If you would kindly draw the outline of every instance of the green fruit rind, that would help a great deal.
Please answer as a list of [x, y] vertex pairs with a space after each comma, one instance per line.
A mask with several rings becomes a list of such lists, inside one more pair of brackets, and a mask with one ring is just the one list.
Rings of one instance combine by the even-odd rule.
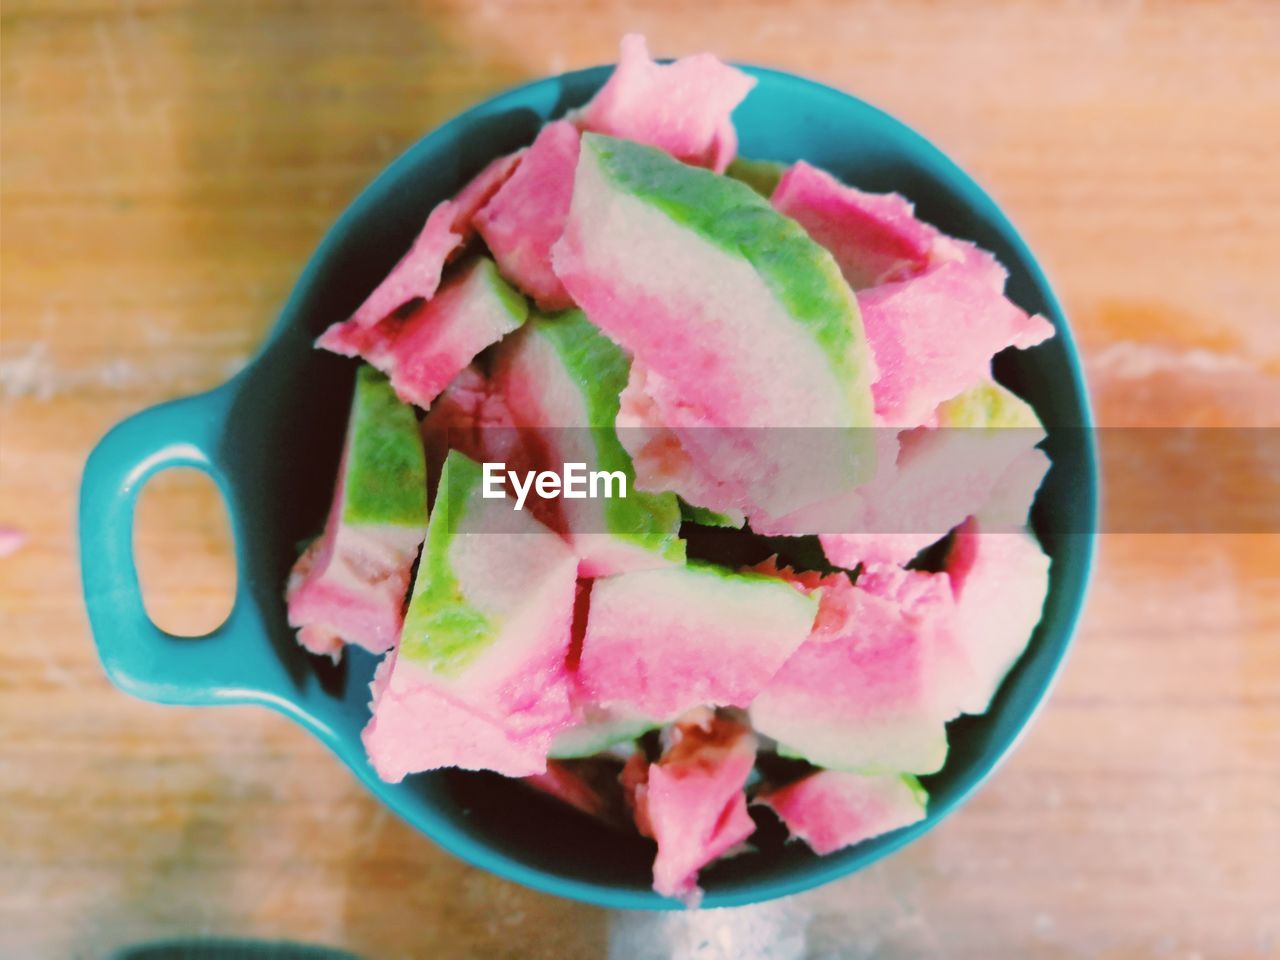
[[657, 721], [636, 715], [606, 716], [598, 718], [590, 718], [585, 722], [561, 732], [553, 742], [548, 756], [554, 759], [574, 759], [595, 755], [621, 743], [635, 740], [645, 733], [662, 725]]
[[918, 804], [922, 811], [927, 810], [930, 797], [927, 789], [923, 786], [915, 775], [909, 774], [901, 774], [901, 780], [912, 793], [913, 798]]
[[944, 428], [983, 427], [993, 429], [1042, 429], [1042, 423], [1034, 410], [1026, 401], [995, 381], [986, 381], [940, 404], [937, 411], [938, 426]]
[[605, 529], [612, 535], [680, 564], [685, 559], [685, 544], [678, 536], [681, 510], [674, 494], [637, 491], [633, 461], [618, 438], [615, 427], [622, 391], [626, 386], [630, 369], [630, 358], [594, 326], [579, 309], [548, 315], [535, 315], [529, 322], [532, 334], [544, 337], [553, 345], [568, 375], [580, 388], [595, 452], [593, 470], [622, 472], [627, 478], [627, 497], [602, 499], [601, 504]]
[[680, 500], [681, 517], [685, 521], [703, 526], [734, 529], [741, 529], [745, 523], [745, 518], [735, 517]]
[[438, 674], [449, 676], [458, 674], [498, 637], [499, 627], [467, 600], [448, 560], [459, 523], [482, 480], [480, 464], [453, 450], [446, 459], [401, 637], [400, 655]]
[[745, 184], [766, 199], [771, 197], [788, 166], [777, 161], [754, 159], [739, 156], [732, 161], [725, 171], [725, 175]]
[[423, 527], [427, 522], [425, 456], [413, 408], [399, 400], [386, 377], [369, 366], [361, 366], [357, 372], [350, 419], [345, 484], [341, 516], [343, 523], [351, 525], [385, 525]]
[[657, 209], [728, 254], [748, 260], [785, 313], [810, 333], [846, 388], [854, 425], [868, 425], [874, 422], [870, 386], [873, 365], [856, 300], [831, 254], [813, 241], [798, 223], [780, 214], [752, 188], [733, 179], [676, 162], [655, 148], [588, 133], [582, 137], [582, 158], [590, 157], [603, 176], [617, 189]]
[[525, 323], [531, 313], [529, 304], [525, 297], [502, 277], [494, 260], [488, 257], [479, 257], [476, 268], [480, 274], [484, 284], [491, 292], [497, 305], [509, 315], [513, 330]]

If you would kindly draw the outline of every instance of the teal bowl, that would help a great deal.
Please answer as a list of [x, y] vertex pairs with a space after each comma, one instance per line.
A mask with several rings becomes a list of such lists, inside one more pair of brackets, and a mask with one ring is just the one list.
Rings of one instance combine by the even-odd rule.
[[[603, 67], [531, 82], [469, 110], [426, 136], [379, 176], [338, 220], [310, 261], [261, 352], [237, 377], [211, 392], [150, 408], [120, 424], [104, 437], [88, 459], [80, 495], [80, 543], [85, 601], [102, 662], [118, 688], [149, 701], [189, 705], [257, 703], [283, 712], [319, 738], [390, 808], [442, 847], [478, 867], [542, 891], [616, 908], [664, 909], [679, 905], [650, 891], [651, 842], [624, 837], [496, 776], [449, 771], [418, 775], [396, 785], [381, 782], [364, 756], [359, 735], [368, 717], [368, 684], [375, 660], [356, 651], [337, 668], [303, 653], [287, 624], [281, 591], [298, 543], [321, 525], [339, 455], [354, 364], [312, 349], [312, 341], [328, 324], [347, 317], [406, 248], [433, 204], [451, 194], [489, 159], [529, 143], [542, 123], [586, 101], [608, 75]], [[1033, 518], [1053, 564], [1045, 614], [1027, 653], [1005, 682], [989, 714], [954, 723], [951, 755], [943, 771], [925, 781], [933, 798], [924, 822], [820, 859], [798, 844], [735, 858], [704, 871], [705, 907], [735, 906], [795, 893], [858, 870], [921, 836], [964, 801], [1007, 755], [1047, 694], [1068, 647], [1086, 590], [1097, 506], [1097, 483], [1088, 406], [1079, 363], [1061, 307], [1027, 247], [991, 199], [940, 151], [898, 121], [859, 100], [817, 83], [767, 69], [746, 68], [759, 82], [736, 114], [743, 155], [786, 161], [803, 158], [865, 189], [900, 192], [915, 201], [921, 217], [993, 251], [1010, 269], [1009, 296], [1054, 321], [1057, 337], [1029, 351], [999, 358], [998, 375], [1031, 401], [1048, 427], [1052, 466]], [[157, 472], [178, 466], [198, 468], [213, 477], [227, 502], [236, 544], [238, 582], [234, 607], [222, 626], [203, 638], [171, 637], [149, 621], [141, 601], [132, 548], [133, 508], [140, 488]]]

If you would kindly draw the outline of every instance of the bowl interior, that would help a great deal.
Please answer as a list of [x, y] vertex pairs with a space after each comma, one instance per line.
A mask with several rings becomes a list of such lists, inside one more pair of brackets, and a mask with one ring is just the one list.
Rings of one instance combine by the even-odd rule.
[[[397, 786], [380, 783], [364, 759], [358, 736], [367, 718], [367, 686], [375, 660], [356, 652], [336, 668], [302, 653], [286, 624], [280, 591], [300, 541], [315, 533], [323, 519], [339, 455], [354, 363], [311, 349], [311, 341], [328, 324], [346, 318], [406, 248], [433, 204], [451, 194], [489, 159], [530, 142], [541, 122], [587, 100], [608, 73], [604, 67], [535, 82], [484, 103], [428, 135], [384, 172], [345, 212], [310, 262], [261, 356], [233, 384], [233, 426], [219, 455], [239, 478], [236, 510], [243, 589], [261, 616], [294, 684], [282, 706], [326, 741], [387, 804], [438, 843], [478, 865], [544, 890], [621, 908], [673, 907], [649, 890], [653, 846], [645, 839], [624, 837], [498, 776], [447, 772], [416, 776]], [[999, 358], [998, 375], [1032, 402], [1050, 430], [1049, 450], [1054, 462], [1033, 519], [1053, 563], [1045, 615], [1026, 655], [1007, 679], [989, 713], [953, 723], [951, 755], [944, 770], [926, 781], [933, 799], [925, 822], [823, 859], [797, 845], [738, 857], [703, 873], [707, 907], [735, 905], [805, 889], [863, 866], [924, 832], [957, 805], [998, 764], [1043, 698], [1067, 647], [1086, 584], [1091, 548], [1090, 531], [1097, 502], [1085, 393], [1065, 320], [1039, 268], [1007, 219], [970, 179], [917, 134], [861, 101], [809, 81], [767, 70], [748, 68], [760, 81], [736, 115], [743, 155], [785, 161], [805, 159], [864, 189], [901, 192], [915, 202], [921, 217], [993, 251], [1010, 270], [1009, 295], [1025, 309], [1048, 316], [1059, 335], [1039, 348]]]

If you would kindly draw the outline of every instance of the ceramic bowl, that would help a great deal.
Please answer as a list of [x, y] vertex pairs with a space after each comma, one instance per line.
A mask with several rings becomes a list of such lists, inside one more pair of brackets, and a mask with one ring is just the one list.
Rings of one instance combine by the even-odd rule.
[[[617, 908], [678, 907], [650, 890], [652, 844], [615, 833], [497, 776], [448, 771], [415, 776], [395, 786], [380, 781], [364, 756], [359, 734], [368, 717], [368, 684], [375, 660], [355, 650], [337, 668], [303, 653], [287, 623], [281, 590], [299, 543], [322, 524], [338, 459], [355, 364], [313, 349], [312, 341], [329, 323], [346, 318], [407, 247], [432, 205], [457, 190], [486, 160], [529, 143], [542, 123], [586, 101], [609, 73], [604, 66], [540, 80], [494, 97], [426, 135], [361, 193], [323, 239], [258, 356], [234, 379], [208, 393], [151, 408], [119, 424], [100, 442], [87, 463], [81, 495], [80, 540], [85, 599], [102, 662], [116, 686], [145, 700], [186, 705], [257, 703], [281, 711], [318, 737], [379, 799], [432, 841], [476, 866], [543, 891]], [[1087, 585], [1098, 488], [1088, 406], [1079, 361], [1061, 308], [1030, 251], [994, 202], [939, 150], [897, 120], [847, 94], [792, 75], [746, 66], [759, 83], [735, 114], [743, 155], [785, 161], [805, 159], [866, 190], [900, 192], [915, 202], [920, 217], [994, 252], [1010, 271], [1008, 294], [1024, 308], [1051, 318], [1058, 336], [1038, 347], [998, 358], [998, 376], [1032, 402], [1049, 429], [1048, 449], [1054, 461], [1033, 518], [1052, 563], [1050, 589], [1042, 621], [1025, 655], [1003, 685], [989, 713], [952, 724], [950, 756], [943, 771], [925, 780], [933, 799], [924, 822], [820, 859], [796, 843], [777, 852], [744, 854], [702, 872], [706, 907], [739, 905], [802, 891], [863, 868], [933, 829], [984, 781], [1011, 749], [1045, 698], [1067, 651]], [[203, 638], [172, 637], [150, 623], [141, 600], [131, 544], [136, 494], [155, 473], [178, 465], [205, 470], [218, 484], [230, 510], [239, 580], [233, 610], [223, 625]]]

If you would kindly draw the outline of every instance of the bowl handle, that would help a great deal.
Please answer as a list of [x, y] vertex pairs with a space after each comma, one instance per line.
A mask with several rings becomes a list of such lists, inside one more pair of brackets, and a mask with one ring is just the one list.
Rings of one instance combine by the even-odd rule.
[[152, 407], [115, 426], [98, 444], [89, 457], [82, 480], [79, 517], [82, 578], [89, 619], [103, 665], [115, 685], [136, 696], [161, 703], [202, 704], [271, 700], [284, 690], [288, 679], [253, 604], [246, 598], [242, 561], [238, 573], [235, 603], [223, 624], [203, 637], [179, 637], [162, 630], [151, 621], [143, 604], [133, 552], [133, 521], [137, 495], [151, 477], [168, 468], [190, 467], [204, 471], [218, 486], [236, 527], [235, 496], [216, 457], [229, 413], [231, 390], [222, 389]]

